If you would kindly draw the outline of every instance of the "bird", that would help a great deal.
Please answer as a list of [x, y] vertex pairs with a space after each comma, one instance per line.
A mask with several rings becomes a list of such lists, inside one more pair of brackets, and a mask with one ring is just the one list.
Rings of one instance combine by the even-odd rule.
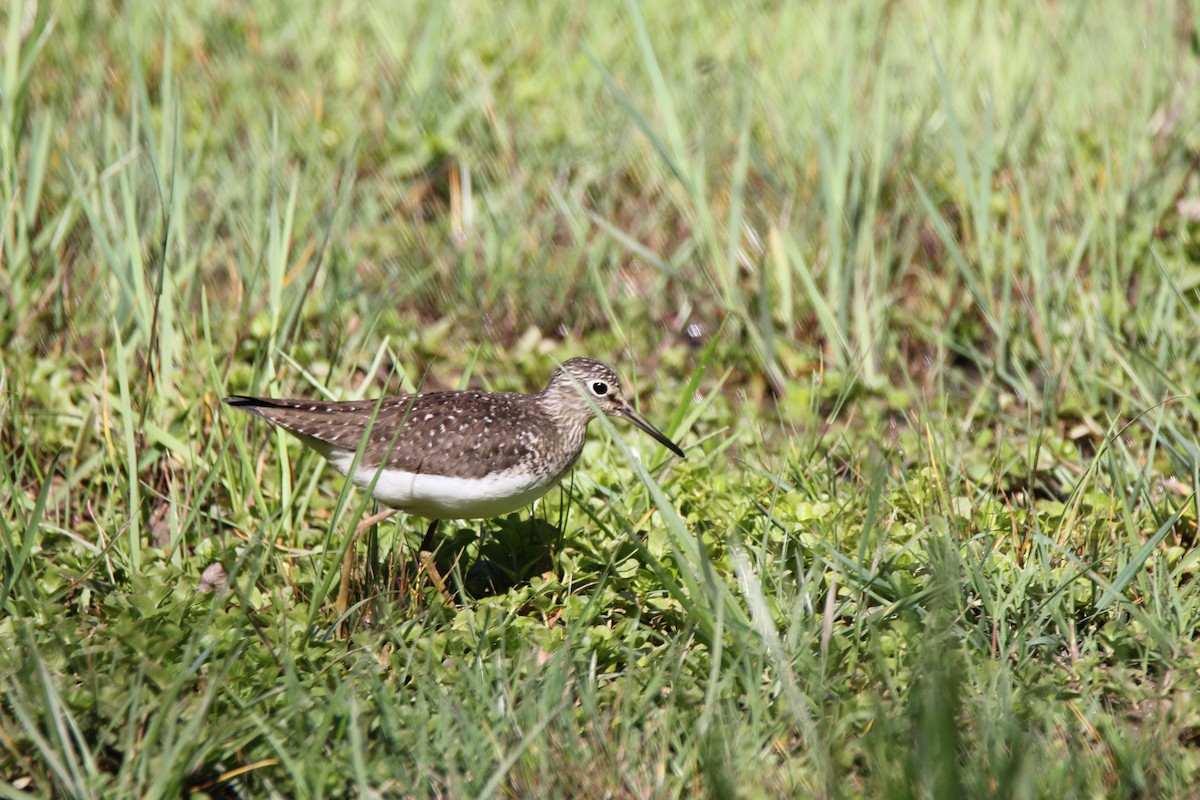
[[560, 482], [573, 467], [583, 448], [588, 425], [599, 413], [628, 420], [682, 459], [685, 451], [635, 411], [626, 396], [618, 374], [608, 363], [580, 356], [561, 363], [543, 390], [533, 394], [471, 390], [401, 394], [376, 400], [332, 402], [233, 395], [222, 399], [226, 405], [251, 413], [291, 433], [383, 505], [430, 521], [419, 551], [430, 551], [439, 521], [497, 518], [530, 505]]

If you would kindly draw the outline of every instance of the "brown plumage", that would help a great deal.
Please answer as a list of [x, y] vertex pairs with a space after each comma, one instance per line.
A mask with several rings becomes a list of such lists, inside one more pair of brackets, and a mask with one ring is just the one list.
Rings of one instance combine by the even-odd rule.
[[437, 392], [389, 397], [377, 402], [319, 402], [239, 397], [229, 397], [224, 402], [250, 412], [291, 432], [321, 453], [331, 447], [355, 451], [370, 426], [370, 437], [362, 455], [362, 462], [410, 472], [478, 478], [537, 460], [541, 451], [530, 446], [531, 440], [555, 444], [568, 436], [530, 402], [531, 396], [511, 393], [468, 391], [460, 392]]
[[349, 474], [360, 443], [368, 436], [351, 479], [359, 487], [368, 488], [381, 503], [436, 520], [497, 516], [527, 505], [553, 487], [571, 467], [582, 449], [587, 425], [597, 413], [624, 416], [682, 458], [683, 450], [638, 415], [624, 398], [618, 376], [611, 367], [593, 359], [575, 358], [563, 363], [540, 394], [473, 391], [436, 392], [394, 396], [377, 401], [321, 402], [231, 396], [223, 402], [254, 414], [289, 431], [325, 457], [343, 474]]

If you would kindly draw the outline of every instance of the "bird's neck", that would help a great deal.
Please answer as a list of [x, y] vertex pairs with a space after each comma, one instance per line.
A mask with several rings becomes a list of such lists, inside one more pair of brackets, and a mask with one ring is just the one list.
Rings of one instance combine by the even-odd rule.
[[584, 419], [574, 418], [566, 420], [558, 420], [557, 428], [567, 451], [573, 453], [577, 456], [582, 449], [588, 424], [591, 417]]
[[582, 448], [588, 424], [594, 415], [588, 410], [579, 409], [580, 399], [574, 387], [569, 387], [569, 395], [560, 387], [550, 386], [537, 397], [538, 402], [547, 417], [552, 420], [562, 443], [564, 451], [577, 455]]

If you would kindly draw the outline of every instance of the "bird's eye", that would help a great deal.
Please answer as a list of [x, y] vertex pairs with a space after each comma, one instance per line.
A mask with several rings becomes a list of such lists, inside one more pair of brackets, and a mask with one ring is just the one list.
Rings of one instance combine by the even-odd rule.
[[605, 382], [597, 381], [592, 384], [592, 389], [595, 395], [600, 396], [604, 396], [608, 391], [608, 386]]

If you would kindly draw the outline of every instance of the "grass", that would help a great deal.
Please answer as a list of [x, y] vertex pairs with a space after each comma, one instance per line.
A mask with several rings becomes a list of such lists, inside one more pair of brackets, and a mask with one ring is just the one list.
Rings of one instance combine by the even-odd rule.
[[[1200, 39], [1195, 1], [1157, 4], [834, 2], [737, 7], [714, 4], [317, 4], [63, 5], [20, 0], [0, 15], [0, 562], [0, 797], [257, 796], [1190, 797], [1200, 778], [1198, 549], [1200, 287]], [[597, 422], [576, 473], [528, 515], [445, 526], [438, 566], [459, 591], [502, 574], [513, 588], [450, 606], [410, 569], [423, 521], [400, 518], [350, 540], [374, 505], [291, 439], [222, 410], [227, 392], [353, 398], [418, 388], [533, 389], [559, 361], [584, 352], [617, 364], [646, 415], [689, 449], [680, 462], [625, 425]], [[226, 593], [199, 592], [201, 572], [218, 561], [229, 575]], [[346, 550], [356, 559], [349, 611], [336, 607]]]

